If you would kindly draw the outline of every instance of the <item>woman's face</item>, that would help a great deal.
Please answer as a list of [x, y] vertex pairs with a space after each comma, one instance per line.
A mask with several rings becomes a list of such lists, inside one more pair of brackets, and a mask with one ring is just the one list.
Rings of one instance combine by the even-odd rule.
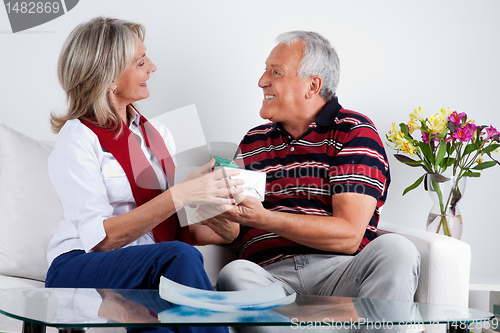
[[123, 75], [117, 83], [113, 98], [115, 105], [118, 109], [125, 107], [129, 104], [149, 97], [149, 91], [146, 82], [149, 78], [152, 72], [156, 71], [156, 67], [146, 55], [146, 49], [142, 41], [137, 37], [137, 51], [135, 59], [132, 62], [127, 68]]

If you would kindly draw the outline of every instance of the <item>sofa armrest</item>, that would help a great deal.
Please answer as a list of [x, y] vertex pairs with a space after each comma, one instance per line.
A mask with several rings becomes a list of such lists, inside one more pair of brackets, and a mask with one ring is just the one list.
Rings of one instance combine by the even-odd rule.
[[380, 221], [378, 229], [378, 234], [389, 233], [394, 233], [402, 235], [414, 243], [421, 256], [420, 274], [418, 286], [415, 296], [415, 302], [428, 303], [468, 307], [469, 287], [471, 260], [471, 250], [468, 244], [459, 240], [446, 236], [392, 224]]
[[216, 245], [207, 245], [203, 246], [195, 246], [201, 253], [204, 258], [204, 267], [207, 274], [211, 283], [215, 287], [219, 272], [225, 265], [231, 261], [236, 259], [236, 256], [234, 252], [230, 250], [230, 248], [226, 246]]

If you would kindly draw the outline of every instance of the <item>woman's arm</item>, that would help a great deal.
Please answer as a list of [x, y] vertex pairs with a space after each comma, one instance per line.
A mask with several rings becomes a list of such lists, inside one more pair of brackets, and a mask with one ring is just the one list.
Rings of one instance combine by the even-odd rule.
[[[103, 224], [107, 236], [92, 249], [96, 251], [108, 251], [125, 246], [148, 232], [177, 211], [185, 206], [211, 203], [216, 204], [233, 204], [235, 199], [229, 199], [234, 195], [244, 192], [239, 188], [227, 188], [243, 184], [243, 179], [225, 179], [222, 171], [205, 174], [213, 165], [213, 161], [193, 172], [184, 182], [171, 188], [144, 204], [126, 213], [106, 219]], [[195, 241], [213, 242], [208, 229], [202, 228], [195, 237]], [[228, 177], [239, 174], [239, 169], [225, 171]], [[206, 229], [206, 235], [200, 235]]]
[[[131, 243], [146, 234], [153, 228], [184, 206], [210, 202], [232, 202], [232, 200], [223, 198], [229, 194], [226, 184], [222, 179], [222, 172], [206, 172], [212, 169], [212, 164], [208, 163], [195, 171], [182, 183], [171, 188], [149, 202], [127, 212], [126, 206], [134, 200], [127, 190], [126, 176], [113, 168], [113, 172], [108, 177], [103, 175], [103, 167], [117, 160], [109, 160], [103, 153], [98, 139], [93, 132], [76, 119], [67, 122], [59, 134], [54, 151], [49, 159], [49, 174], [63, 206], [65, 219], [72, 222], [67, 225], [73, 225], [75, 230], [67, 230], [67, 238], [78, 237], [85, 251], [97, 250], [104, 251], [119, 248]], [[123, 203], [117, 213], [112, 202]], [[236, 180], [227, 180], [230, 186], [242, 184]], [[240, 190], [232, 189], [232, 194], [236, 194]]]

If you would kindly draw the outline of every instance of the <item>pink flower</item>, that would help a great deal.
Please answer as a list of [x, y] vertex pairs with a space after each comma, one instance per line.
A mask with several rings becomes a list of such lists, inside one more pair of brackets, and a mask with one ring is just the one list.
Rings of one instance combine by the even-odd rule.
[[422, 141], [427, 144], [429, 143], [429, 133], [427, 132], [422, 132]]
[[465, 127], [466, 130], [470, 132], [469, 133], [473, 136], [475, 133], [477, 129], [477, 125], [476, 125], [473, 123], [467, 123]]
[[453, 111], [453, 113], [449, 116], [448, 120], [454, 123], [455, 125], [460, 126], [463, 117], [467, 117], [465, 113], [463, 113], [463, 112], [459, 114], [455, 111]]
[[452, 137], [459, 140], [459, 141], [464, 142], [468, 141], [472, 138], [473, 132], [472, 133], [467, 129], [467, 125], [466, 128], [459, 128], [458, 127], [457, 132], [453, 133]]
[[427, 144], [429, 143], [429, 138], [431, 142], [432, 141], [439, 141], [439, 138], [436, 137], [439, 136], [439, 133], [435, 133], [431, 135], [430, 133], [426, 132], [422, 132], [422, 141]]
[[496, 135], [500, 135], [500, 132], [495, 129], [494, 127], [490, 126], [490, 127], [485, 129], [487, 137], [486, 135], [485, 141], [489, 140], [492, 136]]

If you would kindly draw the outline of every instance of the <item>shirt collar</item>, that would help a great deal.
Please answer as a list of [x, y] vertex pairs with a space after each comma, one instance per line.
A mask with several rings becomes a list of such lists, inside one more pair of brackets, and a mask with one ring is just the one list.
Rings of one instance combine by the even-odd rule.
[[334, 97], [333, 99], [326, 103], [322, 110], [316, 118], [315, 121], [318, 125], [323, 126], [328, 126], [332, 124], [334, 120], [338, 113], [342, 108], [338, 101], [338, 98]]
[[[316, 118], [314, 122], [315, 123], [321, 126], [328, 126], [332, 124], [339, 111], [343, 108], [339, 103], [337, 97], [334, 97], [333, 99], [326, 103]], [[282, 130], [283, 126], [279, 123], [274, 123], [272, 130]]]
[[134, 107], [130, 107], [132, 108], [129, 108], [130, 116], [131, 114], [131, 119], [129, 128], [133, 127], [132, 126], [136, 127], [140, 126], [140, 116], [139, 114]]

